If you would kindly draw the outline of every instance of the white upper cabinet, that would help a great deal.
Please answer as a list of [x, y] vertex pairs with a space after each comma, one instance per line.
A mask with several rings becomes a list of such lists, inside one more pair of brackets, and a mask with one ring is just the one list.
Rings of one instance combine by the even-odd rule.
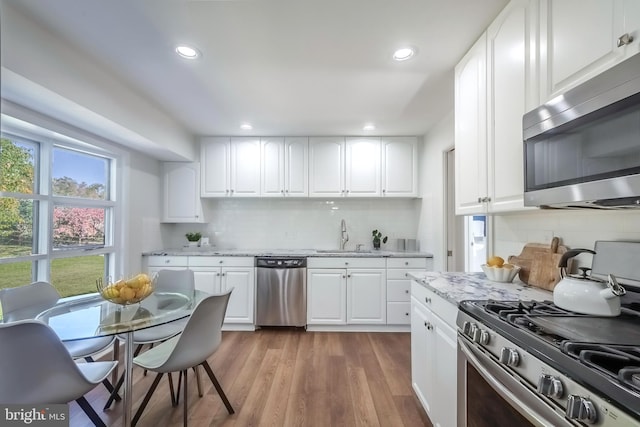
[[376, 197], [381, 195], [381, 145], [380, 138], [362, 137], [347, 137], [345, 143], [346, 150], [345, 161], [345, 178], [344, 195], [351, 197]]
[[345, 141], [344, 137], [309, 137], [309, 195], [313, 197], [340, 197], [344, 195], [345, 170], [344, 169], [345, 147]]
[[455, 189], [456, 215], [467, 215], [485, 212], [486, 208], [484, 201], [488, 197], [487, 184], [487, 139], [486, 129], [487, 121], [486, 50], [486, 34], [483, 34], [462, 59], [455, 68]]
[[201, 140], [201, 197], [225, 197], [230, 195], [230, 137], [208, 137]]
[[542, 102], [547, 101], [580, 83], [596, 75], [640, 51], [640, 2], [636, 0], [541, 0], [541, 59], [547, 72], [542, 78]]
[[191, 223], [204, 222], [204, 219], [200, 197], [200, 163], [166, 162], [163, 166], [163, 186], [164, 190], [163, 205], [163, 216], [162, 221], [169, 223]]
[[261, 197], [308, 197], [308, 137], [270, 137], [261, 139], [261, 156], [262, 164]]
[[389, 197], [417, 197], [418, 193], [418, 175], [417, 171], [418, 167], [418, 156], [417, 151], [418, 145], [416, 137], [383, 137], [381, 142], [382, 146], [382, 196]]
[[535, 55], [531, 55], [537, 38], [533, 31], [537, 11], [534, 7], [536, 1], [524, 0], [512, 0], [499, 15], [456, 67], [455, 104], [456, 214], [467, 215], [524, 210], [522, 115], [538, 103], [537, 77]]
[[202, 165], [201, 190], [202, 197], [255, 197], [260, 195], [261, 161], [260, 156], [261, 150], [260, 139], [253, 137], [241, 137], [237, 138], [221, 137], [208, 137], [201, 140], [201, 161]]

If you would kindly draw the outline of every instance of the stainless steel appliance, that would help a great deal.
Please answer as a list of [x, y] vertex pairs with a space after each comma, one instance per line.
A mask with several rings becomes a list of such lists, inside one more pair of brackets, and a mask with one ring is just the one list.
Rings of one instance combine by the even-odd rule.
[[523, 118], [525, 205], [546, 207], [630, 208], [640, 208], [640, 55], [636, 55], [614, 67], [525, 114]]
[[306, 258], [296, 257], [257, 257], [256, 262], [256, 286], [257, 290], [256, 299], [256, 326], [290, 326], [301, 327], [306, 326], [307, 314], [306, 271]]
[[[628, 250], [637, 256], [640, 252], [640, 242], [597, 242], [593, 265], [601, 276], [607, 271], [625, 282], [627, 293], [621, 297], [623, 309], [617, 317], [580, 314], [559, 308], [550, 301], [462, 301], [458, 315], [458, 425], [490, 426], [525, 425], [546, 426], [640, 426], [640, 267], [626, 263], [629, 258], [623, 251]], [[595, 259], [600, 253], [609, 264]]]

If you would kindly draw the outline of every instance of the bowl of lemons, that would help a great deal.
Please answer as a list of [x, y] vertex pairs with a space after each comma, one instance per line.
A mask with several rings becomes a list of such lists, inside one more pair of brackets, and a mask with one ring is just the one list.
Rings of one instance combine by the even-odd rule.
[[486, 264], [480, 265], [483, 271], [489, 280], [497, 282], [512, 282], [516, 275], [517, 275], [521, 267], [509, 263], [505, 263], [504, 259], [498, 256], [493, 256], [488, 259]]
[[150, 276], [144, 273], [140, 273], [128, 279], [120, 279], [113, 283], [110, 279], [104, 280], [100, 277], [96, 282], [96, 286], [98, 291], [103, 298], [111, 302], [122, 305], [129, 305], [138, 303], [152, 294], [155, 287], [155, 282]]

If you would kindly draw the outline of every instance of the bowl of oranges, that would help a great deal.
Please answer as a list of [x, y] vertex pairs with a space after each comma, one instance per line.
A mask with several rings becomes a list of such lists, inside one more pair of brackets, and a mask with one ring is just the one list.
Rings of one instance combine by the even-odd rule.
[[480, 266], [489, 280], [497, 282], [512, 282], [516, 275], [517, 275], [521, 267], [509, 263], [505, 263], [504, 259], [498, 256], [493, 256], [488, 259], [486, 264]]
[[141, 273], [128, 279], [123, 279], [113, 282], [110, 279], [104, 280], [100, 277], [96, 282], [97, 290], [104, 299], [117, 304], [124, 305], [129, 305], [138, 303], [151, 295], [155, 287], [155, 281], [145, 273]]

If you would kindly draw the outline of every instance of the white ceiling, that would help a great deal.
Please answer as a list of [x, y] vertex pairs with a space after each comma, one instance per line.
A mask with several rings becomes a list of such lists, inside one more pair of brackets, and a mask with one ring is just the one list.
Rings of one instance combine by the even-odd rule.
[[[166, 111], [194, 135], [349, 135], [364, 134], [362, 127], [366, 122], [375, 122], [377, 135], [421, 135], [453, 107], [453, 67], [508, 1], [504, 0], [196, 0], [21, 0], [13, 4], [73, 47], [92, 57], [136, 92]], [[190, 61], [175, 56], [174, 49], [178, 43], [189, 43], [204, 53], [200, 60]], [[409, 61], [395, 62], [390, 58], [394, 49], [408, 44], [417, 47], [418, 55]], [[239, 127], [242, 122], [252, 122], [253, 131], [242, 131]]]

